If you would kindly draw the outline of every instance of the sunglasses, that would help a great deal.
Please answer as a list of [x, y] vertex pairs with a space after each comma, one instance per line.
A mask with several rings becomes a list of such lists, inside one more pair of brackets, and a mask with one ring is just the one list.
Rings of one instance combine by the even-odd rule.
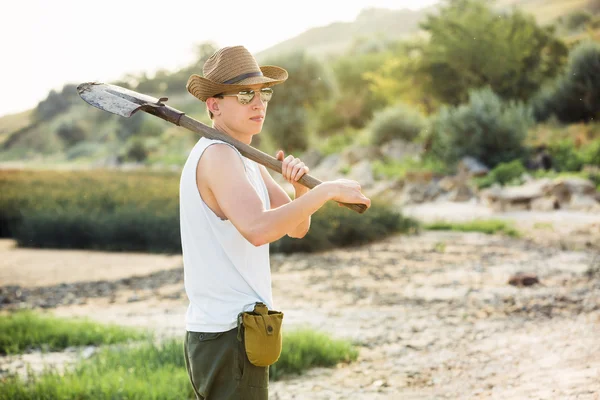
[[[244, 90], [234, 94], [221, 94], [214, 97], [236, 96], [240, 104], [245, 105], [250, 103], [254, 99], [256, 92], [253, 90]], [[265, 103], [271, 100], [274, 91], [270, 88], [263, 88], [259, 90], [260, 95], [260, 99]]]

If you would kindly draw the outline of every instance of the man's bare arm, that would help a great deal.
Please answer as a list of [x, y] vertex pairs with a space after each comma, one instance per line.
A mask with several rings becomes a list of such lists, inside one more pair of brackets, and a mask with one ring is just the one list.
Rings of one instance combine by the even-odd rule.
[[260, 246], [278, 240], [299, 225], [315, 212], [327, 201], [333, 197], [335, 190], [332, 186], [323, 183], [294, 201], [270, 210], [265, 210], [261, 200], [245, 174], [243, 163], [236, 151], [226, 144], [215, 144], [206, 149], [203, 155], [205, 161], [211, 168], [212, 172], [207, 175], [209, 188], [214, 195], [223, 213], [246, 239], [255, 246]]
[[[269, 194], [271, 209], [277, 208], [293, 201], [292, 200], [286, 191], [276, 182], [263, 165], [258, 165]], [[288, 236], [294, 238], [301, 238], [305, 236], [310, 228], [311, 216], [308, 216], [307, 220], [302, 221], [299, 225], [287, 233]]]

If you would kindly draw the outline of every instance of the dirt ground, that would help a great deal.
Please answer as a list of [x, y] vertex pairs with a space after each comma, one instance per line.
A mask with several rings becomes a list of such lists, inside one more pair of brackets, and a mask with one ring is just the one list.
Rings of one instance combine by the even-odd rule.
[[[413, 236], [395, 236], [374, 244], [314, 254], [271, 255], [275, 305], [285, 313], [285, 329], [308, 326], [354, 342], [361, 352], [356, 362], [329, 369], [316, 368], [303, 375], [271, 383], [270, 398], [276, 399], [600, 399], [600, 260], [594, 236], [600, 221], [599, 215], [558, 215], [547, 214], [500, 215], [518, 221], [520, 227], [530, 229], [527, 237], [519, 239], [475, 233], [426, 232]], [[85, 280], [114, 280], [137, 276], [141, 277], [166, 270], [182, 277], [180, 256], [101, 253], [97, 252], [17, 249], [4, 240], [0, 246], [0, 275], [3, 285], [18, 285], [24, 289]], [[165, 336], [182, 336], [187, 301], [181, 281], [132, 287], [116, 286], [110, 295], [85, 298], [78, 304], [62, 305], [48, 310], [59, 316], [86, 316], [98, 321], [145, 327]], [[0, 359], [0, 369], [22, 370], [27, 362], [40, 363], [40, 356], [30, 355]], [[541, 283], [527, 288], [508, 285], [509, 276], [518, 272], [536, 273]], [[72, 350], [44, 356], [45, 362], [61, 363], [75, 355]], [[421, 218], [436, 219], [439, 208], [408, 210]], [[448, 214], [461, 218], [455, 209]]]

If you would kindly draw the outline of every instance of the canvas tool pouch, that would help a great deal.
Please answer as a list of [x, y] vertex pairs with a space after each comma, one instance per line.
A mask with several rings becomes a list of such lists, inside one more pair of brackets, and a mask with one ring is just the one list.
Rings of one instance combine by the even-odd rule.
[[269, 310], [265, 304], [257, 302], [252, 312], [243, 312], [238, 315], [238, 340], [242, 341], [242, 331], [244, 336], [244, 344], [246, 353], [249, 360], [253, 365], [263, 367], [270, 366], [278, 360], [282, 349], [282, 335], [281, 330], [283, 317], [283, 313], [279, 311]]

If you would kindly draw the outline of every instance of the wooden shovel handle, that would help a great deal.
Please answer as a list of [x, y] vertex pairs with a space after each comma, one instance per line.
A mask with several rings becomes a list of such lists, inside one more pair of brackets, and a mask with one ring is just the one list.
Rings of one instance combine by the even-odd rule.
[[[224, 141], [234, 146], [244, 156], [281, 174], [282, 172], [282, 162], [271, 156], [263, 152], [218, 131], [196, 120], [185, 115], [181, 115], [178, 122], [182, 126], [210, 139]], [[323, 183], [315, 177], [305, 174], [297, 181], [308, 188], [311, 189]], [[367, 209], [366, 205], [360, 203], [354, 204], [338, 202], [340, 204], [350, 209], [362, 214]], [[167, 109], [171, 107], [165, 106]]]

